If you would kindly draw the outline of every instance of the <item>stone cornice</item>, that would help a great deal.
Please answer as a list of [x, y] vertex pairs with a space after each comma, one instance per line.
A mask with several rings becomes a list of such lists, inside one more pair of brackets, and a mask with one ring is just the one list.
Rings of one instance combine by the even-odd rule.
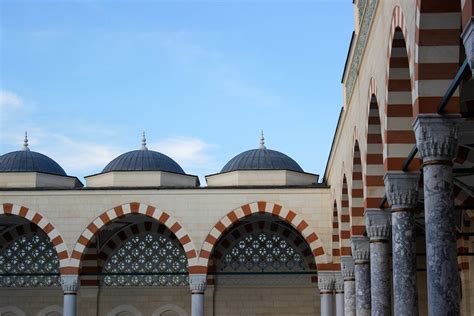
[[356, 264], [364, 263], [368, 263], [370, 260], [370, 245], [369, 240], [367, 237], [363, 236], [352, 236], [351, 239], [352, 255]]
[[423, 163], [427, 163], [431, 161], [451, 161], [455, 156], [458, 138], [458, 125], [462, 120], [459, 115], [446, 115], [442, 116], [438, 114], [419, 114], [416, 119], [413, 125], [415, 131], [417, 146], [420, 154], [423, 159]]
[[391, 229], [391, 213], [380, 209], [366, 209], [365, 214], [366, 228], [367, 234], [371, 241], [376, 240], [386, 240], [390, 237]]
[[392, 209], [414, 209], [417, 204], [419, 188], [419, 182], [420, 174], [418, 173], [390, 172], [385, 175], [384, 179], [386, 196], [389, 203]]
[[61, 284], [64, 294], [76, 294], [79, 288], [78, 276], [62, 276], [61, 279]]
[[190, 275], [189, 278], [189, 283], [191, 291], [194, 294], [204, 294], [207, 284], [206, 275]]

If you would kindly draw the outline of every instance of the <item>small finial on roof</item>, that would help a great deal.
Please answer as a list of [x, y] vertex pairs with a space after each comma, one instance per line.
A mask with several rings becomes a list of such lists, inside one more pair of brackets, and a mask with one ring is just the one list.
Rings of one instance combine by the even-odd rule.
[[148, 150], [147, 146], [146, 148], [146, 142], [145, 133], [143, 130], [142, 137], [142, 138], [140, 150]]
[[265, 140], [263, 130], [261, 132], [260, 140], [260, 144], [259, 149], [266, 149], [265, 144]]
[[23, 146], [22, 150], [28, 151], [30, 150], [28, 146], [28, 140], [27, 133], [25, 130], [25, 134]]

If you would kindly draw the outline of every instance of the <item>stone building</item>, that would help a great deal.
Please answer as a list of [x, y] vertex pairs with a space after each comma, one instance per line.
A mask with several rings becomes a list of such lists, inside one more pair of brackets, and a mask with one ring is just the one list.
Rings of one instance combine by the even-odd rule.
[[355, 27], [342, 80], [344, 100], [323, 179], [304, 171], [295, 160], [280, 152], [266, 148], [262, 137], [259, 147], [234, 156], [218, 173], [206, 176], [207, 186], [201, 186], [198, 177], [187, 174], [172, 158], [147, 149], [144, 136], [140, 148], [123, 154], [113, 160], [99, 173], [86, 177], [85, 187], [76, 177], [70, 176], [53, 160], [30, 149], [26, 137], [22, 150], [0, 155], [0, 315], [273, 315], [471, 315], [474, 303], [472, 263], [471, 220], [474, 216], [474, 155], [471, 150], [474, 146], [474, 71], [474, 6], [471, 0], [355, 0]]

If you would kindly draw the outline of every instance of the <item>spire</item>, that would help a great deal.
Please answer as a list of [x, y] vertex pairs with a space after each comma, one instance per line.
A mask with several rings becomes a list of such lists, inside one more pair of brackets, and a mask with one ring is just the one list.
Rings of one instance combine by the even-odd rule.
[[263, 130], [261, 132], [260, 140], [260, 144], [259, 149], [266, 149], [265, 144], [265, 140]]
[[142, 137], [142, 138], [140, 150], [148, 150], [147, 146], [146, 148], [146, 142], [145, 133], [143, 130]]
[[25, 131], [24, 143], [23, 144], [22, 150], [28, 151], [30, 150], [28, 146], [28, 141], [27, 132]]

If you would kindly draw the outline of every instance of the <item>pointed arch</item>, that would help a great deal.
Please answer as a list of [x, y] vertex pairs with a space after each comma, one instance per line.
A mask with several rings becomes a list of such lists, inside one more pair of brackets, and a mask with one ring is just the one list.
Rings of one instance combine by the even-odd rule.
[[377, 87], [375, 79], [371, 77], [369, 88], [368, 101], [368, 113], [366, 129], [366, 138], [367, 142], [366, 147], [366, 153], [365, 157], [366, 165], [364, 177], [364, 208], [375, 208], [379, 207], [380, 203], [383, 198], [385, 193], [384, 182], [383, 178], [385, 173], [383, 163], [383, 147], [382, 130], [379, 105], [377, 98]]
[[69, 274], [78, 275], [82, 259], [85, 251], [94, 238], [95, 234], [108, 224], [117, 218], [132, 214], [140, 214], [156, 220], [170, 230], [178, 239], [186, 254], [189, 270], [196, 263], [197, 257], [197, 253], [195, 249], [194, 244], [185, 228], [173, 217], [167, 213], [153, 206], [137, 202], [132, 202], [126, 204], [120, 205], [106, 211], [94, 219], [87, 227], [79, 237], [73, 250], [67, 271]]
[[[384, 126], [384, 167], [385, 171], [398, 171], [402, 170], [403, 164], [415, 144], [415, 136], [412, 128], [412, 124], [414, 119], [413, 112], [413, 96], [414, 78], [412, 49], [409, 45], [410, 41], [406, 26], [404, 14], [399, 6], [396, 6], [393, 11], [390, 33], [389, 38], [386, 78], [386, 92]], [[409, 170], [418, 170], [420, 167], [420, 158], [415, 158], [411, 164]]]
[[42, 214], [38, 212], [23, 206], [17, 205], [10, 203], [3, 203], [0, 208], [0, 215], [14, 216], [18, 216], [26, 219], [32, 223], [38, 226], [48, 237], [54, 246], [55, 250], [56, 250], [60, 265], [60, 273], [63, 274], [67, 272], [67, 265], [69, 261], [69, 256], [67, 246], [63, 239], [58, 231], [48, 218]]
[[326, 269], [331, 265], [322, 243], [317, 234], [310, 227], [308, 223], [303, 217], [292, 210], [287, 209], [278, 204], [264, 201], [259, 201], [250, 204], [246, 204], [230, 212], [218, 221], [207, 236], [201, 248], [199, 255], [199, 267], [196, 266], [195, 273], [200, 274], [206, 274], [208, 270], [209, 259], [213, 249], [221, 237], [236, 223], [241, 219], [251, 216], [253, 214], [270, 214], [280, 218], [289, 224], [299, 232], [310, 248], [318, 269]]
[[334, 200], [333, 207], [332, 232], [332, 262], [338, 264], [340, 263], [340, 237], [339, 224], [340, 220], [338, 212], [337, 202], [335, 201]]
[[362, 235], [365, 231], [364, 206], [364, 183], [362, 175], [362, 168], [361, 155], [360, 150], [359, 143], [356, 138], [354, 143], [353, 150], [352, 178], [352, 182], [350, 200], [351, 224], [351, 235]]
[[343, 176], [341, 198], [341, 213], [340, 217], [341, 225], [339, 230], [340, 232], [339, 237], [340, 235], [340, 252], [341, 256], [351, 255], [351, 246], [350, 242], [351, 232], [351, 218], [349, 210], [349, 200], [347, 180], [345, 173]]

